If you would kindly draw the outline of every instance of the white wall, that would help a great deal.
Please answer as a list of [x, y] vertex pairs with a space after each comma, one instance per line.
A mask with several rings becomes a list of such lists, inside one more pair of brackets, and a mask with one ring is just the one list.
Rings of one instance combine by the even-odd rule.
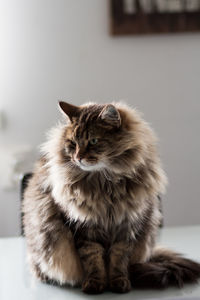
[[[0, 84], [0, 105], [7, 114], [8, 122], [7, 129], [0, 133], [0, 145], [26, 143], [36, 146], [44, 140], [44, 132], [57, 121], [59, 115], [56, 107], [58, 98], [78, 104], [90, 100], [102, 102], [113, 100], [124, 99], [129, 103], [143, 112], [146, 120], [152, 124], [160, 139], [160, 148], [164, 166], [169, 178], [170, 183], [167, 194], [163, 200], [164, 205], [165, 223], [169, 225], [195, 224], [200, 223], [200, 204], [199, 197], [200, 161], [199, 157], [200, 149], [199, 131], [200, 127], [200, 34], [164, 35], [113, 38], [109, 34], [109, 16], [107, 0], [8, 0], [0, 0]], [[18, 218], [19, 197], [17, 192], [0, 192], [0, 235], [13, 235], [19, 233]]]

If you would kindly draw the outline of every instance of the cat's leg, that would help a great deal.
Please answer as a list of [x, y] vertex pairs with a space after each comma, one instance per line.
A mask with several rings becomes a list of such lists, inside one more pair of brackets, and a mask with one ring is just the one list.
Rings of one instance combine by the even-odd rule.
[[64, 223], [59, 208], [55, 203], [49, 192], [43, 192], [35, 183], [35, 178], [33, 177], [25, 193], [23, 204], [24, 219], [23, 219], [25, 235], [26, 236], [28, 260], [29, 260], [32, 272], [38, 278], [43, 281], [48, 281], [48, 280], [56, 282], [60, 284], [67, 284], [76, 285], [82, 282], [82, 268], [79, 256], [75, 247], [72, 233], [68, 227]]
[[[149, 261], [152, 255], [153, 250], [155, 245], [155, 241], [156, 231], [154, 227], [154, 230], [145, 234], [135, 241], [134, 244], [133, 250], [130, 258], [129, 267], [129, 271], [131, 283], [133, 287], [135, 286], [139, 286], [138, 282], [142, 281], [144, 280], [140, 278], [138, 281], [138, 267], [140, 270], [139, 266], [143, 265], [146, 272], [148, 272], [149, 271], [145, 269], [145, 263]], [[149, 269], [151, 273], [151, 268]], [[148, 270], [148, 265], [147, 268]]]
[[[43, 281], [52, 281], [62, 285], [64, 284], [77, 285], [81, 283], [82, 279], [82, 268], [78, 254], [75, 248], [73, 239], [72, 235], [70, 231], [65, 230], [57, 234], [57, 240], [53, 242], [49, 238], [45, 243], [47, 243], [44, 248], [44, 242], [40, 240], [41, 245], [38, 245], [38, 242], [31, 241], [27, 240], [28, 259], [31, 265], [31, 269], [37, 278]], [[42, 237], [38, 234], [38, 240]]]
[[82, 284], [82, 288], [83, 292], [89, 293], [96, 294], [103, 292], [105, 290], [107, 283], [107, 277], [105, 265], [105, 250], [101, 244], [95, 242], [89, 241], [83, 241], [78, 243], [78, 250], [81, 261], [83, 266], [84, 274], [84, 279]]
[[144, 237], [139, 240], [135, 241], [134, 245], [133, 250], [130, 257], [130, 265], [133, 266], [134, 264], [147, 262], [150, 258], [152, 254], [153, 249], [155, 244], [154, 240], [149, 234], [149, 236], [144, 238]]
[[129, 278], [129, 264], [130, 256], [132, 249], [132, 245], [124, 241], [121, 241], [117, 243], [114, 243], [111, 247], [109, 251], [109, 284], [110, 288], [113, 292], [124, 293], [130, 291], [131, 287], [131, 284]]
[[61, 233], [58, 239], [52, 247], [50, 254], [48, 254], [46, 258], [44, 257], [40, 264], [40, 269], [43, 275], [47, 275], [48, 279], [58, 282], [60, 285], [65, 284], [75, 285], [80, 284], [82, 280], [82, 269], [79, 257], [74, 245], [73, 237], [70, 231], [66, 232]]
[[[52, 281], [62, 285], [65, 284], [76, 285], [81, 283], [82, 279], [82, 268], [78, 254], [75, 248], [72, 234], [70, 230], [64, 229], [59, 232], [55, 232], [56, 240], [52, 240], [50, 235], [42, 234], [35, 232], [35, 237], [30, 238], [27, 234], [27, 243], [28, 259], [30, 263], [31, 269], [36, 277], [42, 281]], [[50, 226], [53, 227], [53, 221]]]

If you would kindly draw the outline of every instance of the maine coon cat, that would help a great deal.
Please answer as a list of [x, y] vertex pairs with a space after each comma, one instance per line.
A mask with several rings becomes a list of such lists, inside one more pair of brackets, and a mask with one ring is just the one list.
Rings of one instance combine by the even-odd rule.
[[78, 107], [64, 102], [59, 102], [60, 108], [65, 115], [65, 122], [59, 125], [51, 131], [47, 141], [42, 147], [42, 155], [36, 166], [32, 177], [25, 192], [23, 206], [25, 235], [27, 242], [28, 257], [32, 272], [43, 281], [52, 281], [62, 284], [81, 285], [84, 292], [89, 293], [99, 293], [107, 289], [117, 292], [128, 292], [132, 286], [166, 287], [170, 284], [181, 286], [186, 282], [195, 282], [200, 276], [200, 264], [165, 249], [155, 248], [155, 240], [161, 218], [158, 196], [165, 192], [166, 178], [162, 169], [156, 146], [156, 140], [152, 131], [135, 110], [120, 103], [106, 104], [102, 105], [90, 103]]

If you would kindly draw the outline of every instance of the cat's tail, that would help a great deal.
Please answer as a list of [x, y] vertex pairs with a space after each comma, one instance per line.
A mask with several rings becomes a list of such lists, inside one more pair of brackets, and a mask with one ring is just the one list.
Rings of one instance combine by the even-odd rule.
[[163, 248], [155, 249], [151, 258], [148, 262], [144, 263], [140, 263], [130, 266], [130, 277], [133, 287], [154, 288], [165, 288], [171, 285], [182, 287], [186, 283], [193, 283], [197, 282], [200, 277], [200, 264], [192, 260], [183, 257], [179, 254]]

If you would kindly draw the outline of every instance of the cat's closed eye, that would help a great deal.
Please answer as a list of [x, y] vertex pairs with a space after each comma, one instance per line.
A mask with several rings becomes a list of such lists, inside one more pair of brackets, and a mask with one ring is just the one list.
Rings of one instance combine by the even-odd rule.
[[75, 149], [76, 148], [76, 144], [73, 140], [67, 139], [66, 142], [67, 146], [72, 149]]
[[70, 140], [70, 144], [75, 147], [76, 145], [76, 143], [72, 140]]

